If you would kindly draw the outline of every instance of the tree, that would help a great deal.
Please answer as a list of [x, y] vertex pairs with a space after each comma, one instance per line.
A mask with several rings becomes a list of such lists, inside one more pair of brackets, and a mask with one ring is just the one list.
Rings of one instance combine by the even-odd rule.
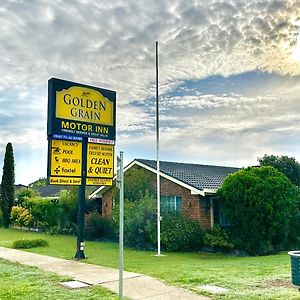
[[247, 251], [251, 254], [263, 254], [269, 252], [272, 248], [281, 244], [289, 229], [290, 222], [297, 208], [297, 204], [298, 190], [282, 172], [280, 172], [273, 167], [251, 167], [239, 171], [226, 177], [222, 186], [218, 191], [224, 204], [225, 212], [232, 222], [235, 241], [240, 248]]
[[153, 196], [154, 194], [154, 190], [152, 185], [152, 181], [153, 177], [152, 173], [141, 168], [140, 169], [136, 168], [137, 169], [131, 169], [126, 172], [124, 178], [125, 194], [125, 198], [129, 200], [130, 201], [139, 201], [139, 200], [147, 195]]
[[46, 186], [47, 184], [47, 178], [43, 177], [42, 177], [37, 180], [29, 184], [29, 188], [35, 189], [42, 186]]
[[6, 229], [9, 226], [10, 222], [10, 215], [14, 200], [14, 186], [15, 178], [14, 167], [14, 163], [13, 148], [11, 143], [7, 143], [6, 149], [3, 168], [3, 172], [1, 184], [1, 199], [0, 204], [3, 217], [3, 224]]
[[17, 205], [22, 205], [23, 201], [28, 198], [33, 198], [39, 195], [39, 193], [35, 190], [31, 188], [23, 187], [25, 188], [21, 188], [16, 192], [16, 196], [15, 203]]
[[289, 178], [292, 183], [298, 186], [300, 186], [300, 164], [294, 159], [296, 158], [285, 156], [279, 156], [269, 155], [265, 154], [262, 158], [258, 158], [258, 160], [260, 164], [260, 166], [272, 166], [278, 170], [282, 172]]

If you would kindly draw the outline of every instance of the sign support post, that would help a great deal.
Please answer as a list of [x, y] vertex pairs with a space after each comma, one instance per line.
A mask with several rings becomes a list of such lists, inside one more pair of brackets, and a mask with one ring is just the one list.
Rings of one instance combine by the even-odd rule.
[[86, 177], [86, 167], [87, 161], [86, 163], [87, 151], [87, 143], [86, 139], [84, 139], [82, 145], [82, 167], [83, 165], [82, 172], [82, 183], [79, 187], [78, 192], [78, 203], [77, 224], [77, 250], [75, 255], [75, 259], [79, 260], [81, 259], [85, 259], [84, 248], [85, 244], [84, 243], [84, 227], [85, 205], [85, 199]]
[[123, 252], [124, 228], [124, 183], [123, 162], [123, 153], [124, 152], [120, 151], [120, 157], [118, 157], [119, 168], [119, 174], [118, 183], [120, 190], [120, 204], [119, 225], [119, 300], [123, 300], [123, 272], [124, 256]]

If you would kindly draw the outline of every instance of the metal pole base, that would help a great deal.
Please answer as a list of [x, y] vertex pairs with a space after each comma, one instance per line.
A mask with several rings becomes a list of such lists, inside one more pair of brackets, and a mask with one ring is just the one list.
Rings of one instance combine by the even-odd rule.
[[80, 251], [77, 251], [74, 258], [77, 260], [85, 259], [86, 258], [83, 250], [78, 250]]

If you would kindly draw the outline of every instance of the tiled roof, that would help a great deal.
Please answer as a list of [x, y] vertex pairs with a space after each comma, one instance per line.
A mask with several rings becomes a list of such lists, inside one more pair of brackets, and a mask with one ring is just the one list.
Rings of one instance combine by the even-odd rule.
[[[241, 169], [238, 168], [206, 165], [172, 162], [160, 161], [160, 172], [172, 177], [195, 188], [199, 190], [208, 189], [215, 189], [219, 188], [222, 184], [226, 176]], [[153, 160], [137, 159], [135, 160], [143, 164], [156, 170], [156, 161]]]
[[27, 186], [20, 184], [15, 184], [14, 187], [15, 191], [16, 191], [22, 188], [27, 188]]
[[[37, 188], [36, 188], [39, 193], [41, 197], [58, 197], [59, 195], [61, 190], [65, 189], [69, 190], [73, 187], [72, 186], [60, 185], [48, 185], [44, 186], [41, 186]], [[86, 186], [86, 194], [90, 194], [95, 191], [98, 187], [90, 186]]]
[[35, 189], [39, 192], [39, 193], [41, 197], [55, 197], [59, 196], [60, 191], [64, 189], [69, 189], [68, 187], [59, 185], [47, 185], [45, 186], [40, 186]]

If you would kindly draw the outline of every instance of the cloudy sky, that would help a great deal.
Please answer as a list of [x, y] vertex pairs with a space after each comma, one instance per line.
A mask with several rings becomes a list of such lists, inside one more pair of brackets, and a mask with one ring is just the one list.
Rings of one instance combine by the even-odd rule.
[[50, 77], [55, 77], [109, 89], [117, 91], [117, 151], [123, 150], [126, 164], [135, 158], [156, 159], [155, 132], [155, 41], [159, 42], [161, 142], [161, 160], [242, 167], [257, 164], [257, 158], [265, 154], [288, 155], [300, 159], [300, 0], [193, 0], [147, 1], [39, 0], [1, 0], [0, 5], [0, 156], [1, 176], [5, 147], [8, 142], [13, 142], [16, 167], [16, 183], [27, 184], [46, 175], [47, 149], [47, 82]]

